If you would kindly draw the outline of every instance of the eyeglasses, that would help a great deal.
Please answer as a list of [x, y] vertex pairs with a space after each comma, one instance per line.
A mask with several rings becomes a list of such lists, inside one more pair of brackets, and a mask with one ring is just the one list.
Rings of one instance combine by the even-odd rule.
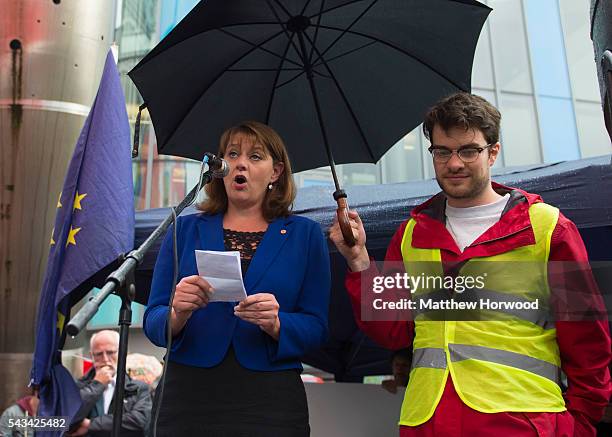
[[455, 152], [458, 155], [462, 162], [469, 163], [476, 161], [482, 151], [494, 145], [495, 144], [488, 144], [484, 147], [474, 147], [470, 146], [461, 148], [457, 150], [452, 150], [445, 147], [432, 145], [427, 149], [432, 155], [434, 161], [440, 163], [447, 163]]
[[97, 359], [99, 359], [103, 357], [105, 355], [109, 357], [110, 358], [114, 357], [117, 353], [119, 351], [115, 350], [111, 350], [107, 351], [103, 351], [92, 353], [93, 357]]

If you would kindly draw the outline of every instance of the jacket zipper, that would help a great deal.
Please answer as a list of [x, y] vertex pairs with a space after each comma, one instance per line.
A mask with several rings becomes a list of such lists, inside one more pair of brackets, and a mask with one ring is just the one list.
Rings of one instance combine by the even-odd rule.
[[476, 243], [469, 246], [467, 247], [474, 247], [482, 244], [491, 242], [503, 239], [509, 237], [525, 230], [531, 228], [531, 226], [530, 225], [522, 228], [511, 233], [495, 238]]

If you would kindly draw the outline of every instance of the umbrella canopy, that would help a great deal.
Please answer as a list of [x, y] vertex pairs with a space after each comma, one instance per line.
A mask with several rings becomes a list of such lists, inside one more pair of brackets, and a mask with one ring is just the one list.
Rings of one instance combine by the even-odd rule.
[[456, 91], [470, 91], [473, 57], [480, 31], [491, 9], [475, 0], [207, 0], [199, 3], [129, 74], [143, 97], [153, 122], [160, 153], [201, 159], [205, 151], [216, 150], [221, 131], [243, 120], [261, 121], [276, 129], [286, 142], [294, 172], [337, 163], [376, 162], [390, 147], [421, 122], [425, 110], [440, 98]]

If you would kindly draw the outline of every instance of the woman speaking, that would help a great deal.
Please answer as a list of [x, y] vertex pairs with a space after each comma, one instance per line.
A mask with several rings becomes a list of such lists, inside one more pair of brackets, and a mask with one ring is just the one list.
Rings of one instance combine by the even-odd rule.
[[[272, 128], [258, 122], [245, 122], [228, 130], [221, 136], [218, 154], [228, 162], [230, 170], [226, 178], [213, 180], [206, 188], [208, 198], [197, 207], [201, 213], [180, 217], [177, 222], [178, 281], [170, 310], [168, 304], [173, 284], [174, 264], [172, 229], [166, 236], [157, 258], [148, 306], [144, 316], [144, 332], [156, 346], [166, 346], [166, 319], [169, 309], [173, 339], [167, 362], [167, 375], [157, 428], [157, 435], [238, 436], [309, 436], [307, 400], [300, 376], [300, 357], [306, 352], [322, 345], [326, 338], [330, 280], [330, 270], [327, 244], [318, 224], [308, 219], [290, 214], [296, 190], [286, 149], [280, 137]], [[215, 291], [207, 281], [197, 275], [194, 250], [239, 251], [247, 298], [238, 303], [208, 302]]]

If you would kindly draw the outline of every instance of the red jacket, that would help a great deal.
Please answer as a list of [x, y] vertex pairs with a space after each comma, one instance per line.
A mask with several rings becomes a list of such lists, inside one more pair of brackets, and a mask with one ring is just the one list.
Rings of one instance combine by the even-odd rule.
[[[612, 357], [610, 337], [607, 320], [592, 321], [556, 321], [556, 327], [563, 372], [568, 376], [568, 388], [564, 396], [567, 408], [577, 421], [575, 435], [584, 436], [595, 435], [594, 424], [600, 420], [612, 393], [612, 388], [608, 366]], [[511, 193], [510, 199], [499, 221], [461, 252], [445, 225], [445, 197], [441, 192], [413, 210], [410, 215], [417, 220], [413, 233], [413, 247], [440, 249], [443, 262], [459, 261], [477, 257], [499, 254], [527, 244], [535, 244], [535, 239], [530, 224], [528, 210], [530, 205], [542, 201], [540, 196], [493, 183], [493, 188], [500, 194]], [[372, 262], [370, 268], [363, 272], [349, 272], [344, 282], [351, 299], [356, 321], [360, 328], [377, 343], [389, 349], [400, 349], [411, 345], [415, 325], [410, 321], [361, 321], [361, 279], [379, 275], [376, 263]], [[587, 262], [589, 257], [575, 224], [561, 214], [552, 235], [549, 261], [568, 261]], [[398, 228], [387, 249], [384, 263], [403, 261], [400, 247], [407, 221]], [[587, 287], [603, 310], [603, 302], [591, 273], [589, 269], [581, 279], [582, 287]], [[383, 274], [388, 275], [396, 273], [383, 266]]]

